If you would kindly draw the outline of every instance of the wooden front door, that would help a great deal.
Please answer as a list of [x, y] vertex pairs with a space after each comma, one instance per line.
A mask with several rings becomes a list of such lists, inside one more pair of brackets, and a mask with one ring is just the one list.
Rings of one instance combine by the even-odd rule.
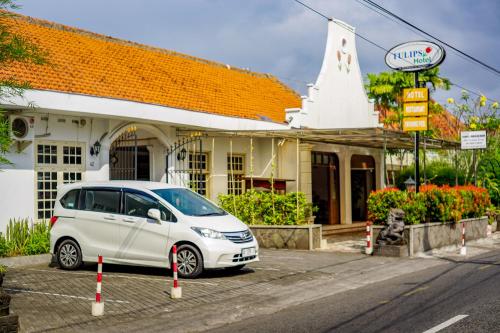
[[351, 159], [351, 195], [352, 217], [352, 222], [363, 222], [367, 220], [368, 211], [367, 204], [368, 197], [371, 192], [376, 189], [375, 182], [375, 162], [373, 157], [365, 155], [353, 155]]
[[339, 181], [339, 164], [337, 156], [335, 153], [312, 152], [312, 189], [313, 205], [319, 209], [315, 214], [316, 216], [315, 223], [322, 224], [340, 224], [340, 199], [339, 194], [340, 190]]

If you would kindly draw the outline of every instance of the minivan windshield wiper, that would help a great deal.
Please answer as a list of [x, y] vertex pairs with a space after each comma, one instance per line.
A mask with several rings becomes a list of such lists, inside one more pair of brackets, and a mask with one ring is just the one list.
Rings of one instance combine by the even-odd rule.
[[211, 212], [209, 213], [197, 214], [194, 216], [222, 216], [227, 214], [224, 212]]

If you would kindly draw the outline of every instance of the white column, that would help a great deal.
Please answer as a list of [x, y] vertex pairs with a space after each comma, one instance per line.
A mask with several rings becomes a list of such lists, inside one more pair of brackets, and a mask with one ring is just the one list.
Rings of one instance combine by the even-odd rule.
[[351, 191], [351, 160], [352, 154], [349, 150], [344, 150], [338, 153], [339, 160], [340, 190], [340, 208], [341, 224], [352, 224], [352, 214]]
[[374, 158], [375, 162], [375, 176], [376, 182], [375, 181], [375, 186], [376, 190], [384, 188], [384, 180], [385, 174], [383, 159], [383, 150], [381, 153], [377, 151], [377, 152], [371, 155]]
[[101, 147], [100, 152], [98, 158], [99, 156], [99, 171], [97, 176], [96, 174], [96, 179], [94, 180], [110, 180], [110, 167], [109, 162], [110, 144], [106, 143], [105, 143], [101, 145]]
[[150, 181], [157, 181], [155, 171], [156, 170], [155, 165], [156, 162], [155, 157], [155, 150], [153, 146], [149, 145], [147, 145], [146, 148], [148, 150], [149, 154], [149, 167]]
[[312, 173], [311, 156], [311, 152], [313, 148], [312, 144], [305, 143], [301, 143], [299, 146], [300, 164], [299, 168], [300, 170], [300, 174], [299, 191], [303, 192], [306, 196], [307, 202], [312, 203]]

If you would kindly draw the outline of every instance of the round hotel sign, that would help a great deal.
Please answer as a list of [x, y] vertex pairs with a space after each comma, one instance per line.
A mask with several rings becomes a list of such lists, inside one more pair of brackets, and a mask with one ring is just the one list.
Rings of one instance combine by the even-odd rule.
[[445, 50], [437, 44], [427, 41], [415, 41], [401, 44], [396, 46], [387, 52], [385, 59], [386, 64], [391, 68], [400, 71], [414, 72], [432, 68], [442, 63], [445, 57]]

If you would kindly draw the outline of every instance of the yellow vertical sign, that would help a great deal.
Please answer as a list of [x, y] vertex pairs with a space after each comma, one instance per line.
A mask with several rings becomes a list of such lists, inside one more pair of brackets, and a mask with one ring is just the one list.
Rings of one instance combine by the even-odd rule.
[[405, 117], [408, 116], [427, 116], [428, 114], [428, 102], [415, 102], [413, 103], [404, 103], [403, 108], [403, 114]]
[[407, 89], [403, 89], [403, 100], [405, 103], [408, 102], [427, 102], [428, 100], [428, 89], [426, 88], [411, 88]]
[[415, 131], [426, 131], [428, 128], [428, 118], [426, 117], [406, 117], [404, 118], [403, 119], [403, 130], [404, 132]]

